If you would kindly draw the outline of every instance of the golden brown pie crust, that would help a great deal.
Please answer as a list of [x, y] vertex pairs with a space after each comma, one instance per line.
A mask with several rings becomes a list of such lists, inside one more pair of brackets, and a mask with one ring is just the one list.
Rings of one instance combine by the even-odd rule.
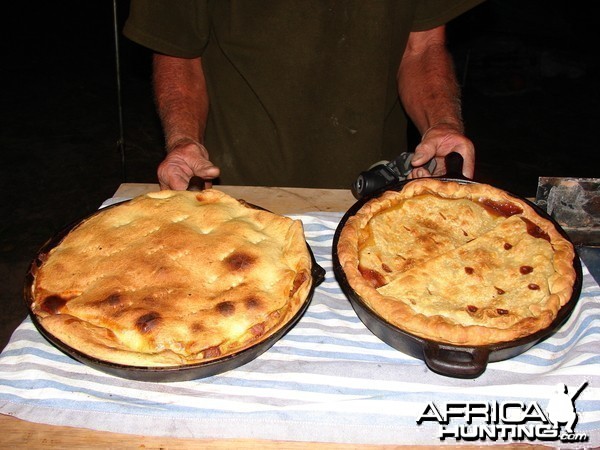
[[337, 250], [340, 263], [350, 286], [374, 312], [390, 323], [415, 335], [441, 342], [459, 345], [482, 345], [509, 341], [529, 335], [550, 325], [559, 311], [571, 298], [576, 275], [573, 264], [575, 254], [572, 244], [559, 233], [551, 222], [543, 218], [526, 202], [489, 185], [449, 182], [429, 178], [411, 181], [400, 191], [389, 191], [369, 201], [354, 215], [349, 218], [340, 233]]
[[267, 338], [289, 321], [307, 300], [312, 283], [311, 271], [312, 261], [305, 240], [301, 222], [251, 207], [215, 189], [198, 192], [161, 191], [144, 195], [96, 214], [73, 229], [47, 256], [36, 274], [32, 289], [32, 310], [44, 328], [67, 345], [100, 360], [134, 366], [176, 366], [206, 361], [237, 352]]

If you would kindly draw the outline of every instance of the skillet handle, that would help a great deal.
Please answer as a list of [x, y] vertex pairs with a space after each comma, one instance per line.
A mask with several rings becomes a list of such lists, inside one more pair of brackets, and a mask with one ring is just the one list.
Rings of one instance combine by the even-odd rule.
[[450, 152], [445, 158], [446, 172], [445, 177], [449, 178], [468, 179], [463, 175], [462, 170], [464, 161], [463, 156], [456, 152]]
[[424, 361], [431, 370], [442, 375], [460, 378], [475, 378], [481, 375], [486, 369], [489, 358], [490, 349], [479, 347], [460, 348], [453, 346], [447, 346], [432, 342], [426, 342], [423, 349]]

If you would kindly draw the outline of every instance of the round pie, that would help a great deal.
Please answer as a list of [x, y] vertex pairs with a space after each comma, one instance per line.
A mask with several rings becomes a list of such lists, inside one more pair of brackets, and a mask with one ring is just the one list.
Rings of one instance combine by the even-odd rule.
[[252, 207], [213, 189], [199, 192], [163, 191], [143, 195], [95, 214], [70, 231], [62, 241], [44, 256], [34, 275], [31, 309], [43, 328], [68, 346], [104, 361], [134, 366], [176, 366], [208, 361], [240, 351], [265, 339], [283, 326], [296, 314], [307, 299], [313, 281], [311, 275], [312, 259], [305, 240], [301, 222]]
[[463, 183], [426, 178], [409, 182], [399, 191], [390, 190], [364, 204], [355, 214], [349, 217], [340, 232], [337, 248], [338, 259], [349, 284], [367, 306], [386, 321], [414, 335], [440, 342], [458, 345], [483, 345], [509, 341], [529, 335], [550, 325], [559, 311], [571, 298], [576, 275], [573, 263], [575, 253], [572, 245], [555, 227], [552, 222], [540, 216], [527, 202], [486, 184]]

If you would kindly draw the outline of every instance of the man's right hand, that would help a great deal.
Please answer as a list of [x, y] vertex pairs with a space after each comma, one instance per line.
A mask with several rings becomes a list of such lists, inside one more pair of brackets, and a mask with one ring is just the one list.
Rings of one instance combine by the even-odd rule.
[[221, 170], [208, 159], [208, 151], [203, 145], [191, 139], [185, 139], [178, 142], [169, 149], [166, 157], [158, 167], [157, 171], [159, 184], [161, 189], [186, 190], [192, 177], [197, 177], [203, 180], [205, 189], [212, 187], [212, 180], [218, 177]]

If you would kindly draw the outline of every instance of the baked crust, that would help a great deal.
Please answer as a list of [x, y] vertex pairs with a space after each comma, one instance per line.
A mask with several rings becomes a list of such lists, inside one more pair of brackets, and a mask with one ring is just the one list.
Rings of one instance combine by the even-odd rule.
[[388, 191], [369, 201], [354, 215], [349, 218], [340, 233], [337, 248], [338, 258], [350, 286], [370, 308], [386, 321], [415, 335], [440, 342], [462, 345], [483, 345], [509, 341], [529, 335], [550, 325], [559, 311], [571, 298], [576, 274], [573, 264], [575, 254], [572, 244], [559, 233], [551, 222], [543, 218], [526, 202], [489, 185], [449, 182], [429, 178], [411, 181], [400, 191]]
[[307, 300], [312, 283], [310, 254], [305, 241], [302, 222], [251, 207], [215, 189], [198, 192], [162, 191], [148, 194], [100, 212], [74, 228], [47, 256], [36, 274], [32, 289], [32, 310], [44, 328], [67, 345], [98, 359], [131, 366], [177, 366], [207, 361], [237, 352], [267, 338], [289, 321]]

